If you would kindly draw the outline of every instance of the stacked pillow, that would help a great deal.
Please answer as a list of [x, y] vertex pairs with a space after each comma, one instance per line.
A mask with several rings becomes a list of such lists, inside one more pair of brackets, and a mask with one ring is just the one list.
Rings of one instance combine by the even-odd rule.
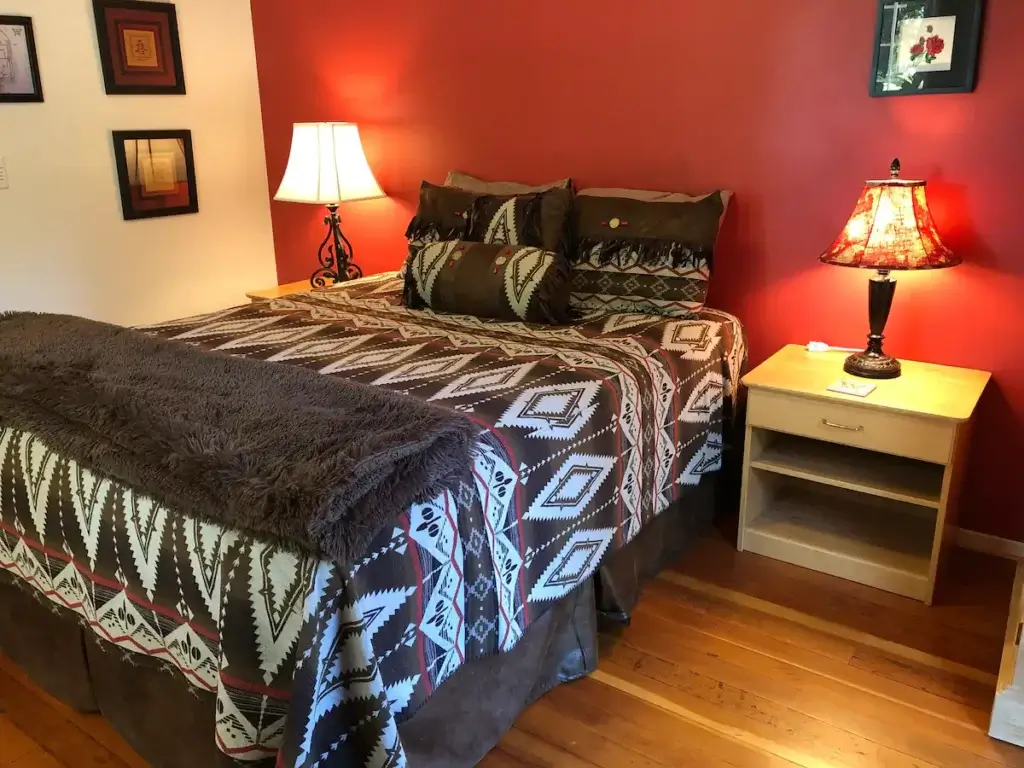
[[589, 189], [574, 195], [571, 179], [533, 187], [512, 182], [488, 182], [453, 171], [443, 187], [423, 182], [417, 212], [409, 226], [410, 253], [405, 266], [405, 301], [408, 306], [508, 320], [559, 324], [567, 321], [571, 312], [622, 312], [691, 317], [703, 307], [713, 266], [715, 242], [732, 193], [719, 191], [698, 198], [671, 193], [618, 189]]
[[576, 309], [587, 312], [597, 311], [692, 316], [704, 306], [713, 265], [714, 247], [732, 193], [719, 191], [697, 198], [679, 194], [631, 190], [592, 189], [582, 191], [576, 200], [575, 221], [576, 246], [572, 268], [571, 304]]
[[473, 191], [457, 187], [440, 187], [423, 181], [417, 212], [407, 231], [411, 249], [405, 267], [405, 301], [408, 306], [508, 320], [558, 324], [569, 320], [569, 264], [566, 249], [573, 193], [570, 186], [553, 186], [546, 189], [516, 192], [503, 187], [498, 195], [490, 192], [478, 179]]

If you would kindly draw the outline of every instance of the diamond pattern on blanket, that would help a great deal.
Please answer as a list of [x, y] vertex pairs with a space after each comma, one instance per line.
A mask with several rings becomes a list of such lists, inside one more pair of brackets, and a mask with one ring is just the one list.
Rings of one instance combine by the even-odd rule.
[[430, 400], [441, 400], [482, 393], [511, 389], [518, 385], [534, 366], [534, 363], [530, 362], [466, 374], [456, 379], [430, 398]]
[[721, 414], [724, 397], [723, 377], [721, 373], [712, 371], [707, 373], [698, 383], [690, 394], [684, 407], [680, 412], [678, 420], [682, 422], [708, 424], [714, 416]]
[[568, 594], [593, 573], [610, 544], [615, 531], [611, 527], [575, 532], [534, 584], [529, 597], [530, 603], [557, 600]]
[[582, 454], [572, 454], [562, 465], [530, 506], [524, 519], [534, 519], [545, 520], [578, 518], [597, 493], [617, 462], [613, 457]]
[[601, 382], [580, 382], [578, 383], [551, 385], [531, 388], [519, 394], [502, 416], [496, 427], [516, 427], [528, 430], [529, 438], [569, 440], [575, 439], [597, 410], [596, 400], [601, 389]]
[[663, 331], [662, 346], [667, 349], [680, 354], [686, 359], [699, 360], [708, 360], [720, 343], [720, 329], [717, 323], [702, 321], [676, 321], [668, 324]]

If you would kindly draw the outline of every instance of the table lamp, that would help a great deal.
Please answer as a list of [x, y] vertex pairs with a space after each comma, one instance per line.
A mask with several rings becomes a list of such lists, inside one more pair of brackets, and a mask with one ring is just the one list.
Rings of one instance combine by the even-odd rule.
[[823, 263], [840, 266], [875, 269], [878, 273], [869, 280], [869, 332], [867, 349], [849, 356], [844, 364], [844, 371], [855, 376], [876, 379], [898, 378], [902, 372], [899, 361], [883, 352], [883, 332], [891, 309], [896, 283], [888, 274], [893, 270], [915, 270], [944, 268], [958, 265], [961, 261], [941, 242], [929, 210], [925, 181], [899, 179], [900, 164], [897, 158], [890, 167], [891, 179], [868, 181], [845, 228], [833, 244], [819, 259]]
[[352, 123], [295, 123], [289, 159], [282, 181], [274, 200], [325, 205], [329, 211], [323, 222], [329, 230], [318, 251], [319, 266], [310, 277], [311, 285], [316, 288], [362, 276], [362, 270], [354, 263], [351, 243], [342, 232], [338, 208], [340, 202], [371, 199], [385, 196], [368, 165], [362, 146], [357, 126]]

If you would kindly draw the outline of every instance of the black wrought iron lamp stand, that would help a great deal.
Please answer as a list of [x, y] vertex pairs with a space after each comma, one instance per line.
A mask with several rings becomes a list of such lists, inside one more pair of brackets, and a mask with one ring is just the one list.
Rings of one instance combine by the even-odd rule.
[[896, 287], [896, 281], [890, 277], [889, 270], [880, 268], [869, 282], [869, 330], [867, 350], [850, 355], [844, 363], [844, 371], [855, 376], [876, 379], [887, 379], [896, 378], [901, 375], [901, 366], [899, 360], [884, 353], [883, 348], [883, 332], [889, 316]]
[[338, 214], [338, 204], [328, 204], [327, 208], [329, 212], [323, 223], [329, 227], [328, 233], [318, 250], [318, 261], [320, 266], [316, 269], [309, 280], [313, 288], [324, 288], [334, 283], [361, 278], [363, 273], [360, 267], [354, 263], [354, 259], [352, 245], [341, 230], [341, 220]]

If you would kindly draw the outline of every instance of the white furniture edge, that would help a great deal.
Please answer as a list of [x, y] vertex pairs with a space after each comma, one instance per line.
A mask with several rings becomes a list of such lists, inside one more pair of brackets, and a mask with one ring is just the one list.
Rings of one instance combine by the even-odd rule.
[[1020, 542], [963, 528], [956, 528], [954, 542], [962, 548], [994, 555], [1010, 559], [1024, 560], [1024, 542]]

